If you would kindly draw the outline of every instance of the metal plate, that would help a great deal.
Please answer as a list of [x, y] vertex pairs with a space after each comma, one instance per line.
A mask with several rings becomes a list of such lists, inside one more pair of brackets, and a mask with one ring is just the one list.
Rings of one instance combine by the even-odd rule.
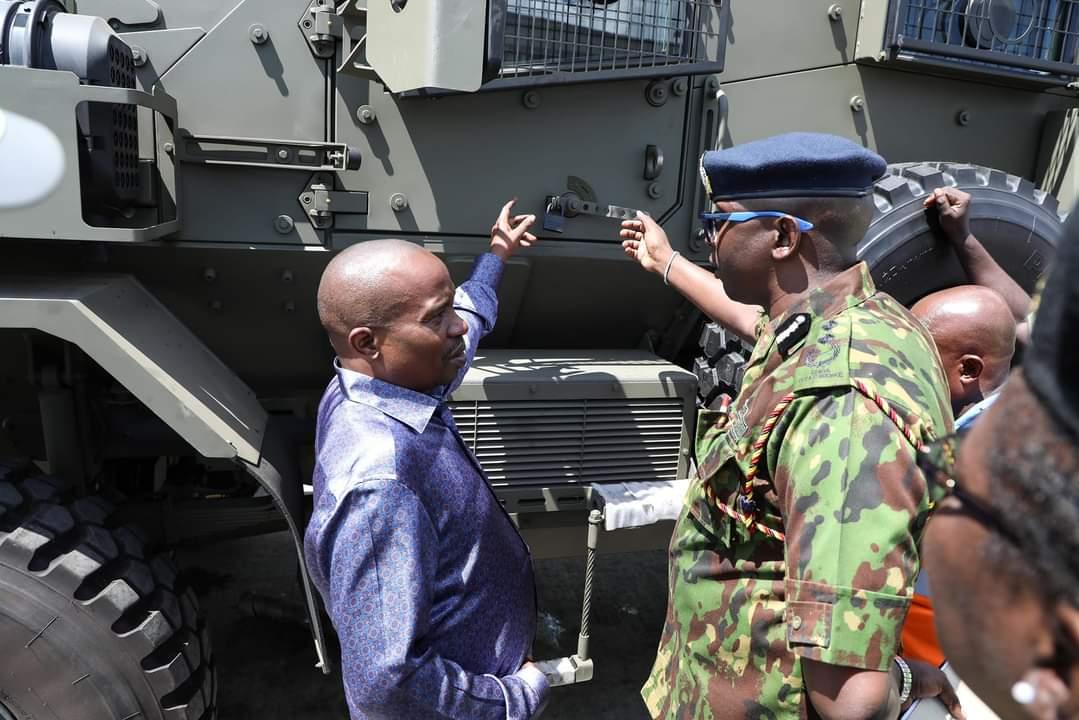
[[471, 92], [477, 90], [482, 83], [487, 5], [486, 0], [370, 0], [368, 4], [367, 59], [387, 87], [394, 92], [431, 88]]

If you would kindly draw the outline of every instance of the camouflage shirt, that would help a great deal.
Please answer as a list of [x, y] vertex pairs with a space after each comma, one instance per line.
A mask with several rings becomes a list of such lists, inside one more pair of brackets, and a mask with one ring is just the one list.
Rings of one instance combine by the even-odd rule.
[[[669, 607], [655, 666], [641, 694], [654, 718], [814, 718], [803, 689], [801, 658], [862, 669], [887, 670], [896, 650], [919, 564], [917, 545], [929, 510], [925, 481], [914, 467], [914, 447], [899, 427], [905, 424], [917, 443], [951, 432], [951, 413], [947, 385], [933, 341], [915, 318], [893, 298], [876, 290], [865, 264], [857, 265], [810, 292], [774, 323], [763, 317], [740, 394], [725, 417], [705, 411], [699, 417], [696, 447], [700, 479], [691, 484], [670, 545]], [[717, 499], [736, 509], [757, 441], [773, 414], [771, 433], [758, 446], [758, 467], [753, 487], [756, 520], [786, 536], [777, 540], [717, 509]], [[869, 397], [880, 395], [898, 414], [894, 420]], [[809, 332], [788, 331], [804, 325]]]

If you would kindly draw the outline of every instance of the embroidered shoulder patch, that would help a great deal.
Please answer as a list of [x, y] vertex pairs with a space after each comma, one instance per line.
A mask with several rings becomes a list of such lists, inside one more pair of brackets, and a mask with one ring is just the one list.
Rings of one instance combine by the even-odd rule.
[[812, 316], [807, 313], [798, 313], [787, 320], [777, 329], [776, 338], [778, 348], [784, 359], [788, 358], [796, 347], [807, 335], [811, 326]]

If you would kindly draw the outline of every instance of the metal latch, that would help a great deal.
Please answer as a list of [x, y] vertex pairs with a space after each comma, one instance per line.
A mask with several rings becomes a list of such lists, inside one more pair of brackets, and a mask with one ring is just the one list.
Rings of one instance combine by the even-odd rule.
[[326, 229], [333, 226], [333, 218], [335, 214], [352, 214], [367, 215], [369, 206], [368, 192], [359, 191], [344, 191], [332, 189], [332, 177], [320, 175], [314, 177], [307, 189], [299, 197], [299, 201], [311, 223], [316, 229]]
[[582, 215], [623, 220], [637, 219], [638, 209], [613, 205], [605, 205], [592, 201], [583, 199], [575, 192], [569, 191], [560, 195], [547, 196], [545, 200], [545, 210], [543, 226], [546, 231], [564, 233], [565, 219]]
[[179, 160], [191, 163], [315, 171], [342, 171], [359, 169], [362, 158], [357, 151], [341, 143], [325, 143], [272, 139], [193, 135], [187, 134], [179, 137], [178, 142], [180, 149]]

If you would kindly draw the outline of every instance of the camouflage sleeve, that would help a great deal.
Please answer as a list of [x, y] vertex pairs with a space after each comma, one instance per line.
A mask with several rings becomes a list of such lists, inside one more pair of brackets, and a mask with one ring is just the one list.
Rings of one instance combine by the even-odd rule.
[[928, 510], [924, 484], [915, 470], [913, 451], [898, 429], [871, 401], [851, 389], [838, 389], [828, 394], [799, 398], [787, 411], [793, 414], [776, 446], [775, 478], [786, 531], [785, 622], [788, 644], [796, 655], [835, 665], [886, 671], [896, 651], [918, 568], [916, 538]]

